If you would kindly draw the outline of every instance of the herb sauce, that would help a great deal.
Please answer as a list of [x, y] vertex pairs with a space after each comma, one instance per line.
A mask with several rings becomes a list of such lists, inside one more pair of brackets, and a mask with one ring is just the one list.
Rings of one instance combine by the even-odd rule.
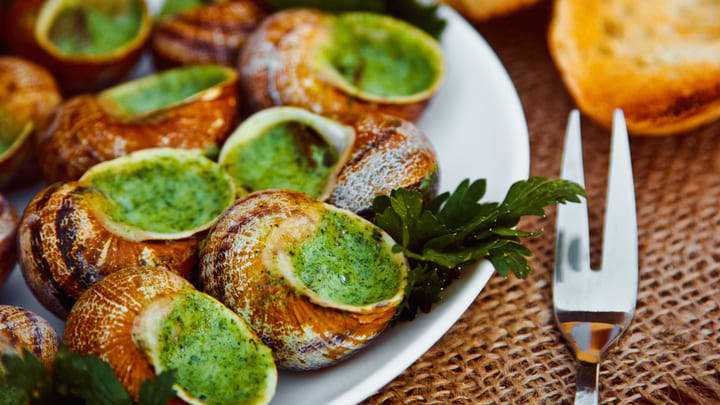
[[110, 53], [122, 47], [133, 39], [138, 34], [141, 27], [143, 14], [142, 3], [138, 0], [130, 0], [128, 1], [117, 1], [104, 3], [90, 2], [86, 5], [80, 4], [71, 5], [60, 12], [52, 23], [48, 34], [51, 42], [65, 54], [96, 56]]
[[174, 105], [215, 86], [229, 79], [227, 70], [217, 66], [193, 66], [168, 71], [116, 87], [103, 94], [105, 97], [109, 97], [120, 109], [130, 114], [143, 114]]
[[251, 336], [246, 328], [237, 317], [219, 303], [198, 291], [188, 290], [174, 300], [172, 309], [163, 322], [159, 338], [160, 362], [165, 370], [177, 370], [177, 382], [185, 390], [208, 405], [224, 405], [254, 403], [265, 393], [268, 374], [275, 368], [270, 349]]
[[106, 213], [112, 220], [134, 226], [151, 232], [174, 233], [190, 230], [208, 223], [221, 214], [232, 199], [232, 190], [218, 165], [206, 166], [182, 162], [169, 157], [160, 156], [155, 158], [133, 163], [97, 174], [90, 179], [90, 184], [101, 191], [109, 200]]
[[366, 305], [392, 298], [397, 293], [401, 280], [400, 264], [393, 260], [390, 246], [383, 241], [379, 230], [371, 225], [364, 224], [346, 214], [331, 212], [324, 215], [320, 225], [312, 237], [290, 248], [289, 252], [296, 275], [305, 286], [320, 296], [342, 304], [360, 306]]
[[302, 192], [313, 197], [318, 197], [324, 189], [337, 159], [333, 149], [312, 130], [298, 123], [285, 123], [277, 126], [247, 143], [231, 150], [225, 160], [225, 168], [239, 185], [251, 191], [270, 189], [284, 189]]
[[431, 88], [439, 73], [438, 60], [421, 38], [416, 38], [417, 34], [404, 28], [404, 23], [391, 22], [381, 17], [368, 14], [349, 14], [338, 17], [330, 46], [321, 52], [321, 57], [326, 58], [329, 63], [346, 81], [364, 92], [383, 97], [410, 96]]

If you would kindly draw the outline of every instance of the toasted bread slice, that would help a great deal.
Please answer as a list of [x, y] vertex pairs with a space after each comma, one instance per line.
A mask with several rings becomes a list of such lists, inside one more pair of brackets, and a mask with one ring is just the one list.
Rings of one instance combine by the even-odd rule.
[[508, 14], [522, 8], [539, 2], [541, 0], [442, 0], [446, 3], [454, 8], [468, 18], [474, 21], [480, 21], [489, 19], [495, 17]]
[[665, 135], [689, 130], [720, 117], [720, 2], [701, 0], [664, 0], [648, 1], [624, 0], [557, 0], [549, 34], [549, 47], [566, 85], [581, 109], [588, 115], [607, 127], [611, 125], [613, 109], [620, 108], [624, 110], [630, 132], [648, 135]]

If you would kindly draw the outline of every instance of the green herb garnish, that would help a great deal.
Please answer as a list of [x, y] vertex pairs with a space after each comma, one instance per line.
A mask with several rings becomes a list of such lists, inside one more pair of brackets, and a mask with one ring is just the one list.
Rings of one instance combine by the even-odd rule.
[[411, 271], [406, 291], [406, 298], [396, 314], [397, 320], [411, 320], [417, 315], [417, 311], [429, 312], [433, 304], [439, 301], [441, 292], [454, 280], [460, 276], [463, 267], [484, 259], [489, 260], [501, 276], [506, 277], [511, 273], [522, 280], [532, 272], [527, 259], [533, 253], [521, 243], [521, 238], [538, 236], [543, 230], [532, 232], [513, 229], [523, 216], [545, 216], [544, 208], [557, 203], [580, 202], [579, 196], [587, 197], [585, 191], [579, 184], [563, 180], [552, 180], [542, 177], [533, 177], [512, 185], [502, 203], [491, 202], [479, 203], [486, 190], [486, 180], [480, 179], [471, 184], [469, 180], [463, 181], [452, 194], [447, 192], [425, 203], [419, 191], [395, 190], [388, 196], [378, 196], [373, 203], [374, 222], [391, 235], [397, 243], [392, 250], [404, 253], [410, 262]]
[[[14, 353], [0, 354], [0, 394], [6, 391], [20, 399], [27, 399], [29, 404], [76, 404], [99, 405], [133, 405], [133, 401], [115, 376], [109, 364], [92, 355], [79, 355], [62, 346], [54, 360], [52, 372], [30, 351], [24, 348], [22, 356]], [[149, 379], [143, 383], [137, 405], [164, 405], [176, 395], [172, 387], [175, 383], [174, 372], [163, 372], [154, 381]]]
[[439, 38], [447, 24], [446, 20], [439, 16], [438, 11], [439, 5], [434, 3], [425, 3], [420, 0], [336, 0], [332, 1], [324, 0], [265, 0], [266, 3], [276, 9], [283, 9], [299, 7], [314, 8], [330, 12], [365, 11], [391, 15], [396, 18], [404, 20], [422, 29], [435, 38]]

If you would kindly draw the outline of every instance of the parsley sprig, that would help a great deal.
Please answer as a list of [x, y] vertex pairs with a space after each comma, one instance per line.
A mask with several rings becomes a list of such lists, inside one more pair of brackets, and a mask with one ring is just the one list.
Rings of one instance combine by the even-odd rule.
[[441, 292], [460, 276], [463, 267], [483, 259], [489, 260], [501, 276], [508, 277], [510, 273], [521, 279], [526, 278], [532, 271], [527, 259], [533, 253], [522, 244], [521, 238], [538, 236], [542, 231], [522, 231], [514, 228], [524, 216], [545, 216], [545, 207], [559, 203], [580, 202], [579, 196], [587, 197], [585, 191], [579, 184], [563, 180], [552, 180], [542, 177], [534, 177], [513, 184], [502, 202], [480, 202], [486, 191], [486, 180], [481, 179], [472, 183], [468, 180], [463, 181], [453, 193], [444, 193], [425, 203], [420, 192], [400, 188], [389, 195], [376, 197], [373, 204], [374, 222], [390, 234], [397, 243], [392, 250], [406, 254], [411, 266], [405, 300], [396, 314], [397, 320], [412, 320], [419, 310], [429, 312], [433, 304], [439, 301]]
[[331, 1], [325, 0], [264, 0], [267, 4], [276, 9], [283, 9], [299, 7], [314, 8], [330, 12], [359, 11], [364, 11], [387, 14], [417, 26], [436, 38], [440, 37], [447, 24], [446, 20], [439, 16], [438, 11], [439, 5], [432, 2], [424, 2], [420, 0], [335, 0]]
[[[41, 404], [129, 405], [134, 405], [132, 400], [107, 363], [91, 355], [79, 355], [62, 346], [54, 361], [52, 371], [48, 370], [42, 362], [30, 351], [24, 348], [22, 355], [8, 353], [0, 355], [0, 394], [14, 395], [18, 403]], [[149, 379], [143, 383], [137, 405], [165, 405], [176, 395], [172, 387], [175, 383], [174, 372], [163, 372], [154, 381]]]

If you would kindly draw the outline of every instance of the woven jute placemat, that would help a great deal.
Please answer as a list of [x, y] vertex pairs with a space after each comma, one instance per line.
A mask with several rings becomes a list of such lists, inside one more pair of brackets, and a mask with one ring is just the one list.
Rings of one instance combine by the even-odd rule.
[[[638, 305], [631, 328], [601, 365], [601, 402], [607, 404], [664, 404], [675, 403], [720, 404], [720, 123], [687, 134], [662, 138], [632, 138], [631, 143], [638, 212], [640, 269]], [[503, 279], [496, 274], [457, 324], [429, 351], [410, 368], [368, 400], [367, 404], [422, 403], [457, 404], [542, 404], [573, 403], [575, 370], [571, 355], [553, 321], [551, 287], [554, 247], [554, 210], [545, 220], [525, 221], [526, 228], [545, 227], [545, 234], [529, 243], [536, 256], [533, 260], [534, 273], [527, 280]], [[549, 57], [546, 40], [551, 5], [546, 1], [520, 14], [476, 26], [504, 63], [521, 97], [529, 127], [532, 158], [532, 175], [559, 176], [563, 136], [568, 113], [574, 105]], [[583, 130], [584, 154], [589, 202], [593, 267], [599, 267], [603, 211], [609, 153], [609, 132], [584, 119]]]

